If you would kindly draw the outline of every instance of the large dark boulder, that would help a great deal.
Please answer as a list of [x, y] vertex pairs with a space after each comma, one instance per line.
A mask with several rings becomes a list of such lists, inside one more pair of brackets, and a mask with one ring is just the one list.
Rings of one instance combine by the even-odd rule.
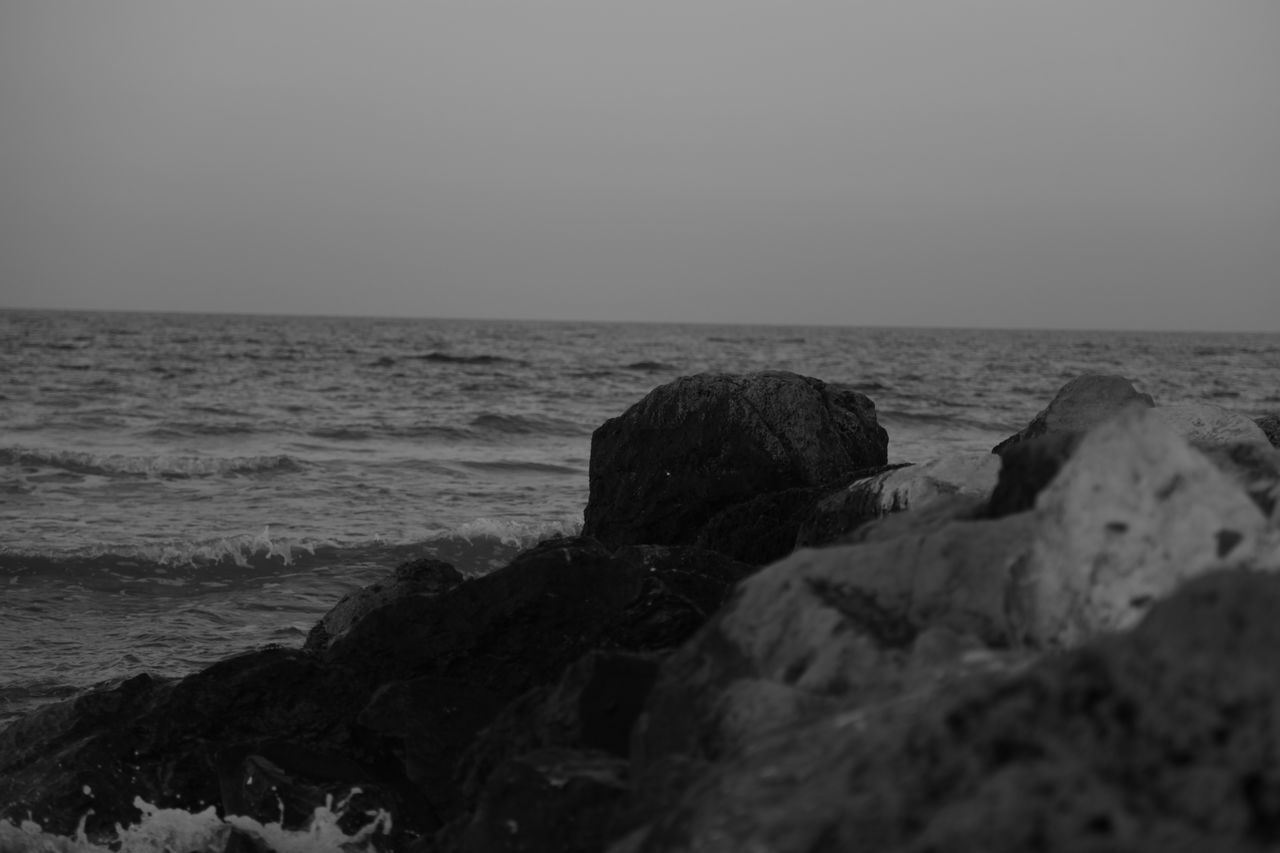
[[1149, 395], [1137, 391], [1129, 380], [1117, 375], [1085, 374], [1071, 380], [1061, 388], [1046, 408], [1038, 413], [1023, 430], [1004, 440], [994, 448], [993, 452], [1000, 454], [1013, 445], [1048, 434], [1084, 432], [1113, 417], [1131, 405], [1151, 407], [1155, 404]]
[[355, 820], [371, 809], [387, 811], [400, 839], [434, 832], [461, 807], [454, 765], [476, 736], [515, 696], [557, 679], [566, 667], [594, 648], [645, 651], [674, 648], [690, 636], [716, 610], [736, 581], [754, 570], [715, 552], [686, 548], [633, 548], [614, 554], [593, 540], [553, 540], [521, 555], [502, 571], [437, 592], [395, 594], [307, 651], [271, 648], [230, 658], [179, 681], [142, 676], [40, 709], [0, 732], [0, 818], [35, 818], [48, 831], [69, 835], [89, 808], [89, 835], [106, 840], [141, 817], [132, 799], [199, 812], [207, 807], [276, 821], [282, 801], [287, 823], [301, 821], [327, 797], [358, 786], [365, 792], [351, 810]]
[[656, 389], [620, 416], [607, 421], [593, 434], [589, 481], [589, 501], [584, 514], [584, 532], [613, 547], [632, 544], [693, 544], [708, 521], [722, 510], [766, 493], [835, 483], [858, 470], [886, 463], [888, 436], [877, 421], [873, 401], [851, 388], [785, 372], [764, 372], [745, 375], [705, 374], [682, 378]]
[[502, 708], [525, 692], [558, 679], [564, 670], [590, 650], [653, 651], [674, 648], [691, 636], [725, 600], [734, 584], [754, 569], [715, 552], [689, 548], [628, 548], [613, 553], [591, 538], [549, 540], [519, 555], [508, 567], [437, 595], [401, 597], [368, 614], [317, 656], [325, 665], [360, 672], [384, 685], [360, 714], [360, 725], [392, 743], [410, 777], [447, 821], [464, 805], [453, 769], [478, 732], [496, 719]]

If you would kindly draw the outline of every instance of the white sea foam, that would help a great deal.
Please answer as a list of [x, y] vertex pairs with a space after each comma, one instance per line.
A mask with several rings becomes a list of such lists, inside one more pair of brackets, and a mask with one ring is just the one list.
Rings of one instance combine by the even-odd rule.
[[83, 817], [78, 830], [69, 837], [45, 832], [40, 824], [28, 819], [18, 824], [0, 820], [0, 850], [4, 853], [205, 853], [221, 853], [233, 828], [244, 832], [276, 853], [356, 853], [374, 850], [373, 839], [392, 830], [391, 816], [384, 811], [367, 813], [368, 820], [363, 827], [348, 836], [338, 824], [345, 815], [349, 799], [360, 791], [354, 788], [347, 797], [335, 806], [330, 796], [325, 806], [317, 807], [308, 826], [298, 830], [287, 830], [278, 822], [261, 823], [249, 817], [231, 815], [225, 820], [219, 818], [212, 806], [200, 812], [160, 808], [137, 797], [133, 803], [142, 813], [142, 820], [128, 828], [117, 825], [115, 840], [97, 843], [86, 836]]
[[581, 531], [582, 521], [580, 516], [566, 515], [557, 519], [534, 521], [524, 521], [487, 517], [478, 518], [461, 525], [450, 533], [471, 541], [487, 537], [513, 547], [527, 547], [549, 538], [577, 535]]

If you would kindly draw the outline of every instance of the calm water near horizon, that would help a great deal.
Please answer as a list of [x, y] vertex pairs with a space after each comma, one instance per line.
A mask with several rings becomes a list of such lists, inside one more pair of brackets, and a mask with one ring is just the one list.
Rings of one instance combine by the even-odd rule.
[[658, 385], [695, 372], [782, 369], [855, 385], [875, 401], [895, 461], [921, 461], [949, 451], [984, 451], [1026, 422], [1071, 377], [1090, 371], [1124, 374], [1159, 402], [1208, 401], [1252, 416], [1280, 409], [1280, 334], [1025, 331], [648, 324], [0, 311], [0, 725], [39, 704], [101, 681], [145, 671], [178, 676], [237, 651], [268, 643], [300, 644], [308, 628], [341, 596], [407, 559], [433, 554], [472, 574], [490, 570], [540, 538], [577, 531], [586, 497], [591, 431]]

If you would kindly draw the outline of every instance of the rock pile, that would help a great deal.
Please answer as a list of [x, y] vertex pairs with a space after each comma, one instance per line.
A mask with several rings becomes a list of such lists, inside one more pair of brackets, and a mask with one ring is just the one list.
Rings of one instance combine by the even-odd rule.
[[663, 387], [595, 432], [584, 537], [545, 542], [488, 576], [463, 580], [449, 565], [423, 560], [340, 602], [298, 650], [262, 649], [173, 682], [142, 676], [41, 709], [0, 733], [0, 813], [68, 834], [90, 807], [89, 834], [104, 838], [136, 817], [131, 799], [275, 820], [299, 827], [324, 797], [362, 788], [357, 810], [385, 809], [396, 827], [383, 849], [427, 851], [774, 851], [1273, 850], [1280, 842], [1280, 455], [1259, 423], [1210, 406], [1160, 406], [1120, 377], [1080, 376], [996, 452], [886, 467], [887, 438], [870, 400], [853, 390], [786, 373], [687, 377]]

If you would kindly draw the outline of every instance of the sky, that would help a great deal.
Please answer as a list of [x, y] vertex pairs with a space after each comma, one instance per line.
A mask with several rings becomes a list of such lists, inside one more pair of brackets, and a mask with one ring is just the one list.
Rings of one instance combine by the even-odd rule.
[[795, 324], [1280, 331], [1280, 4], [1272, 0], [796, 0], [541, 0], [537, 2], [328, 0], [5, 0], [0, 5], [0, 307]]

